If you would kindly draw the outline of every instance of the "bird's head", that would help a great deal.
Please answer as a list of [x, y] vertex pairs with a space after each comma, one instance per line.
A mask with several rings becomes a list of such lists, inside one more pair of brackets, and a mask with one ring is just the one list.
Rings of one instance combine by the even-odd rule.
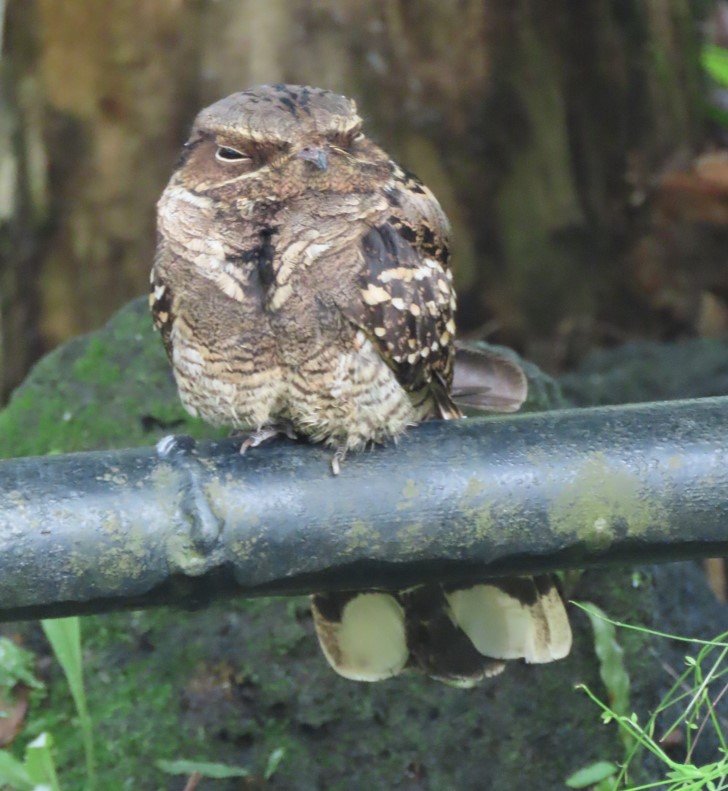
[[255, 201], [286, 200], [307, 192], [330, 193], [345, 193], [370, 190], [381, 186], [391, 174], [391, 167], [386, 154], [361, 132], [362, 121], [352, 100], [322, 89], [291, 85], [265, 85], [231, 95], [202, 110], [197, 117], [174, 179], [177, 185], [205, 197]]

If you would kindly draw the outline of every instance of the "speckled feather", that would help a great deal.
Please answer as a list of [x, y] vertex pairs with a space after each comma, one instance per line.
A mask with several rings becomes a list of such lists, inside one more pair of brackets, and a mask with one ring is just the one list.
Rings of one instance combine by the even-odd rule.
[[[182, 402], [187, 410], [213, 424], [259, 430], [282, 425], [300, 435], [335, 446], [338, 453], [397, 437], [409, 426], [430, 417], [457, 418], [462, 415], [450, 396], [453, 383], [469, 405], [506, 410], [516, 409], [525, 396], [525, 378], [516, 364], [470, 352], [459, 376], [455, 372], [455, 296], [449, 264], [449, 225], [434, 195], [361, 133], [361, 120], [352, 101], [327, 91], [301, 86], [260, 86], [224, 99], [199, 113], [175, 173], [158, 203], [158, 246], [151, 278], [150, 306], [173, 368]], [[375, 681], [413, 665], [442, 680], [465, 686], [502, 669], [503, 659], [521, 656], [530, 661], [547, 661], [567, 653], [571, 635], [559, 595], [546, 588], [536, 596], [533, 580], [487, 583], [454, 592], [436, 583], [393, 594], [371, 591], [314, 595], [311, 606], [322, 650], [334, 669], [347, 678]], [[508, 383], [505, 388], [490, 388], [494, 380]]]
[[[312, 440], [352, 449], [400, 435], [406, 427], [427, 417], [460, 414], [446, 395], [453, 375], [455, 295], [448, 267], [448, 222], [432, 194], [360, 133], [361, 121], [352, 102], [329, 92], [294, 86], [271, 86], [231, 96], [199, 114], [177, 171], [159, 203], [159, 245], [152, 278], [152, 310], [174, 368], [183, 403], [189, 411], [215, 424], [257, 428], [284, 421]], [[244, 162], [216, 162], [212, 153], [223, 145], [246, 154]], [[303, 149], [325, 150], [328, 166], [323, 170], [299, 156]]]

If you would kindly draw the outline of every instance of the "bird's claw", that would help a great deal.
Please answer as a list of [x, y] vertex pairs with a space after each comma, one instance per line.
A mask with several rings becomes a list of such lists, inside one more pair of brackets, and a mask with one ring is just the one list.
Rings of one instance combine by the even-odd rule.
[[[241, 434], [246, 437], [241, 444], [239, 454], [244, 455], [248, 449], [257, 447], [266, 442], [279, 436], [284, 436], [292, 440], [296, 440], [297, 436], [291, 425], [287, 423], [282, 423], [264, 427], [252, 432]], [[240, 432], [236, 432], [235, 436], [241, 436]]]
[[333, 475], [338, 476], [341, 470], [341, 465], [346, 458], [347, 450], [346, 445], [341, 445], [336, 450], [331, 459], [331, 467]]

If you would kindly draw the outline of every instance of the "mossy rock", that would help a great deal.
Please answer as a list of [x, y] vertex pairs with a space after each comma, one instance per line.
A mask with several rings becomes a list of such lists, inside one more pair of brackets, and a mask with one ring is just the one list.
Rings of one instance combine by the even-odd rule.
[[174, 381], [159, 338], [152, 326], [145, 298], [139, 298], [121, 309], [104, 328], [96, 332], [76, 338], [54, 350], [37, 363], [24, 382], [13, 394], [7, 407], [0, 414], [0, 457], [25, 456], [98, 449], [142, 446], [171, 431], [209, 438], [215, 434], [209, 427], [187, 415], [176, 396]]
[[728, 340], [710, 339], [691, 339], [672, 343], [632, 342], [613, 349], [596, 350], [589, 354], [576, 370], [561, 377], [559, 381], [568, 400], [580, 406], [616, 404], [728, 395]]
[[[569, 659], [547, 666], [510, 665], [503, 675], [467, 692], [409, 674], [373, 686], [348, 682], [331, 673], [319, 652], [305, 598], [226, 601], [199, 612], [164, 610], [84, 618], [85, 667], [91, 713], [95, 720], [100, 778], [104, 789], [179, 789], [183, 779], [165, 776], [154, 761], [184, 758], [246, 766], [253, 774], [245, 780], [203, 781], [212, 789], [270, 788], [296, 791], [378, 789], [490, 789], [500, 791], [563, 789], [566, 776], [596, 759], [621, 760], [625, 751], [614, 726], [603, 726], [598, 709], [576, 685], [583, 682], [604, 699], [588, 619], [572, 607], [576, 643]], [[0, 453], [4, 457], [151, 444], [170, 431], [211, 438], [214, 431], [187, 417], [181, 409], [159, 339], [152, 331], [144, 300], [137, 300], [118, 313], [104, 329], [60, 347], [37, 365], [0, 416]], [[697, 565], [644, 570], [636, 587], [632, 570], [590, 571], [568, 593], [575, 598], [593, 601], [615, 618], [659, 628], [705, 633], [726, 614], [711, 598]], [[681, 665], [681, 652], [667, 641], [626, 630], [619, 633], [632, 683], [632, 705], [637, 712], [653, 709], [669, 684], [661, 665]], [[83, 762], [78, 734], [67, 724], [73, 716], [72, 702], [56, 669], [46, 702], [31, 714], [28, 737], [45, 728], [56, 737], [62, 788], [81, 788]], [[556, 384], [529, 367], [540, 409], [563, 403]], [[36, 626], [24, 626], [27, 643], [43, 654], [48, 652]], [[283, 748], [282, 762], [269, 780], [263, 780], [271, 754]], [[687, 612], [680, 597], [688, 586], [691, 599], [690, 619], [674, 620]], [[657, 769], [646, 764], [632, 779], [651, 777]]]

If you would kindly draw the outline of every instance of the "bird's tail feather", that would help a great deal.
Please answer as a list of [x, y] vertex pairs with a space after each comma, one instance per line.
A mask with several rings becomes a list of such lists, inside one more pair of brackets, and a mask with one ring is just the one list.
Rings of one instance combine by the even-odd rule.
[[312, 597], [313, 616], [322, 650], [332, 668], [346, 678], [363, 681], [376, 681], [391, 677], [409, 667], [416, 668], [437, 679], [458, 686], [468, 687], [503, 670], [506, 660], [522, 659], [530, 663], [545, 663], [565, 657], [571, 648], [571, 631], [564, 605], [551, 576], [543, 575], [535, 577], [504, 578], [461, 587], [428, 584], [395, 593], [371, 591], [317, 594]]

